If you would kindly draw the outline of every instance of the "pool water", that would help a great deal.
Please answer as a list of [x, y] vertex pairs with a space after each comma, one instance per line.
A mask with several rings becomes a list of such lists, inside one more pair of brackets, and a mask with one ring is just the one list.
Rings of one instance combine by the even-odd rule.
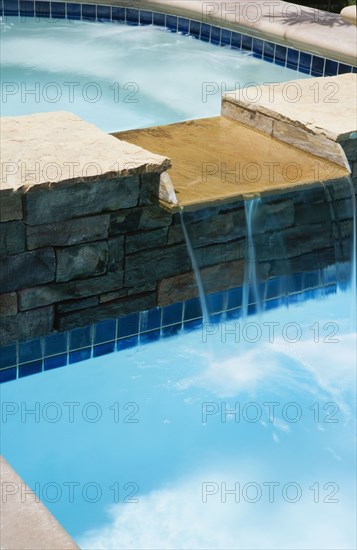
[[108, 24], [66, 20], [7, 17], [1, 24], [2, 38], [1, 58], [2, 68], [2, 94], [1, 101], [2, 115], [23, 115], [37, 112], [70, 111], [108, 132], [177, 122], [190, 119], [220, 115], [221, 93], [250, 85], [287, 81], [298, 78], [309, 78], [307, 75], [255, 58], [252, 54], [210, 44], [157, 27], [149, 26], [138, 27], [121, 24]]
[[210, 324], [147, 344], [8, 383], [2, 386], [2, 447], [4, 456], [33, 489], [83, 549], [334, 549], [352, 549], [356, 547], [354, 524], [356, 509], [355, 479], [356, 441], [355, 411], [356, 363], [356, 335], [350, 320], [351, 291], [326, 286], [312, 296], [308, 291], [293, 303], [243, 319], [223, 315], [219, 324]]

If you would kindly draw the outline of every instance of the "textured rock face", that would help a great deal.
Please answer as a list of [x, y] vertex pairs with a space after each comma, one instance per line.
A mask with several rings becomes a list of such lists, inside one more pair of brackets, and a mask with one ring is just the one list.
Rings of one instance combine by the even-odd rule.
[[[171, 164], [167, 158], [153, 154], [127, 142], [117, 140], [71, 113], [57, 112], [53, 113], [44, 113], [18, 117], [1, 117], [2, 152], [1, 175], [2, 189], [14, 189], [39, 187], [71, 181], [82, 181], [94, 179], [108, 179], [112, 177], [165, 171]], [[19, 147], [21, 147], [21, 154], [19, 157]]]
[[[275, 84], [253, 87], [250, 93], [240, 89], [233, 92], [226, 93], [222, 100], [222, 115], [257, 129], [266, 134], [320, 157], [324, 157], [342, 166], [348, 167], [344, 153], [338, 142], [351, 139], [357, 130], [357, 111], [355, 97], [357, 82], [357, 74], [349, 73], [332, 77], [317, 78], [291, 81], [279, 84]], [[248, 99], [254, 97], [254, 102]]]

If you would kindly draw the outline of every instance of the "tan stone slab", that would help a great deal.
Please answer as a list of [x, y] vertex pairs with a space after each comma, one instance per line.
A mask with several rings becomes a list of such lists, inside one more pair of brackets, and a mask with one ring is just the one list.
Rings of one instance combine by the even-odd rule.
[[151, 172], [164, 172], [170, 165], [169, 160], [162, 156], [153, 154], [141, 148], [125, 142], [119, 141], [73, 114], [64, 112], [53, 112], [14, 117], [1, 117], [1, 190], [12, 189], [17, 190], [21, 188], [27, 190], [35, 185], [54, 184], [71, 180], [84, 180], [90, 178], [106, 178], [117, 175], [130, 175]]
[[206, 205], [232, 201], [261, 194], [270, 194], [300, 188], [306, 185], [343, 177], [349, 173], [347, 169], [302, 151], [222, 116], [145, 129], [121, 132], [113, 135], [167, 156], [172, 160], [172, 168], [169, 172], [180, 206], [188, 209], [201, 208]]
[[47, 550], [51, 549], [70, 550], [79, 548], [73, 540], [36, 496], [16, 473], [3, 457], [0, 457], [1, 485], [1, 549], [6, 550]]
[[[267, 39], [280, 44], [331, 58], [349, 64], [356, 65], [357, 41], [356, 30], [353, 24], [343, 19], [341, 15], [327, 12], [278, 0], [253, 1], [249, 0], [216, 0], [212, 1], [198, 0], [121, 0], [120, 5], [181, 16], [223, 27], [254, 36]], [[117, 0], [81, 0], [85, 3], [92, 3], [108, 5], [118, 5]]]
[[283, 83], [249, 87], [224, 94], [222, 101], [222, 115], [257, 129], [280, 140], [284, 141], [318, 156], [323, 156], [343, 166], [347, 166], [346, 158], [338, 142], [356, 137], [357, 125], [357, 109], [356, 105], [357, 85], [357, 74], [345, 74], [340, 76], [297, 80]]

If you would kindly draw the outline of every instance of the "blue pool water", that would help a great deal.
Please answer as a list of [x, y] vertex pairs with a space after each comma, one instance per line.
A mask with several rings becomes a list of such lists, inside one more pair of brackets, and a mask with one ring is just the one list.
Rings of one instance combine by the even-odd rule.
[[2, 95], [1, 99], [2, 115], [22, 115], [36, 112], [69, 111], [107, 131], [115, 131], [176, 122], [189, 119], [219, 115], [222, 93], [250, 85], [286, 81], [297, 78], [308, 78], [308, 75], [255, 58], [252, 54], [210, 44], [157, 27], [150, 26], [136, 27], [123, 24], [108, 24], [66, 20], [7, 17], [5, 22], [1, 23], [2, 39], [1, 61], [2, 65]]
[[244, 320], [223, 314], [220, 324], [211, 324], [147, 344], [2, 385], [2, 448], [4, 456], [35, 491], [83, 549], [352, 549], [356, 547], [354, 524], [356, 509], [355, 479], [356, 435], [354, 398], [356, 383], [356, 337], [350, 317], [351, 291], [325, 287], [311, 300], [307, 292], [288, 307], [284, 305]]

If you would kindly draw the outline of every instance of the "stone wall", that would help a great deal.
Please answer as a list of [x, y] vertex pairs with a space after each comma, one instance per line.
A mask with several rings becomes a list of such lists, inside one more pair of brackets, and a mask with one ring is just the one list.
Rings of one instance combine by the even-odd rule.
[[[13, 192], [3, 197], [1, 215], [1, 345], [15, 341], [46, 335], [56, 330], [63, 331], [102, 320], [118, 317], [191, 298], [198, 294], [185, 242], [179, 214], [172, 214], [155, 203], [157, 199], [148, 197], [148, 188], [159, 184], [159, 174], [119, 177], [110, 181], [84, 182], [46, 190], [34, 188], [27, 193]], [[261, 281], [282, 274], [312, 271], [350, 258], [352, 226], [350, 189], [346, 180], [329, 182], [325, 191], [321, 185], [303, 191], [264, 198], [257, 208], [253, 228], [258, 274]], [[246, 248], [245, 205], [240, 201], [183, 213], [201, 271], [205, 292], [210, 293], [239, 286], [243, 283]]]

